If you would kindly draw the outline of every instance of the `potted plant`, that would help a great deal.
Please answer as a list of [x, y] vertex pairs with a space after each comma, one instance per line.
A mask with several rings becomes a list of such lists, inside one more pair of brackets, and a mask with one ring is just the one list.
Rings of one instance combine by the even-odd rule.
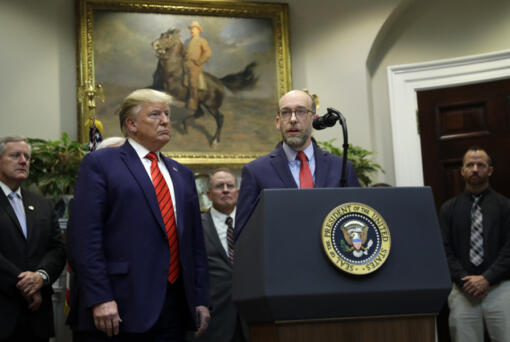
[[[380, 165], [374, 162], [371, 158], [372, 152], [361, 147], [349, 144], [348, 155], [348, 159], [353, 165], [359, 180], [362, 186], [370, 186], [372, 183], [372, 175], [377, 172], [385, 173]], [[339, 148], [333, 145], [334, 139], [324, 142], [316, 142], [322, 149], [338, 156], [342, 157], [343, 151]]]
[[81, 144], [76, 141], [71, 141], [64, 131], [60, 140], [47, 140], [35, 138], [27, 138], [32, 148], [31, 155], [30, 175], [26, 183], [27, 186], [35, 187], [44, 195], [53, 198], [57, 204], [63, 202], [65, 209], [57, 207], [57, 211], [60, 217], [67, 217], [67, 204], [74, 191], [74, 184], [76, 180], [81, 160], [88, 151], [88, 144]]

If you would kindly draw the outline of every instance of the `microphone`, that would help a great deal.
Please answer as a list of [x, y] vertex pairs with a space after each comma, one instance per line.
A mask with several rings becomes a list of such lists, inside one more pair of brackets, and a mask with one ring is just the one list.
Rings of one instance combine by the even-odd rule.
[[327, 113], [324, 115], [313, 120], [313, 121], [312, 125], [314, 129], [319, 130], [334, 126], [336, 122], [340, 119], [341, 115], [341, 113], [333, 108], [329, 107], [331, 108], [327, 108]]

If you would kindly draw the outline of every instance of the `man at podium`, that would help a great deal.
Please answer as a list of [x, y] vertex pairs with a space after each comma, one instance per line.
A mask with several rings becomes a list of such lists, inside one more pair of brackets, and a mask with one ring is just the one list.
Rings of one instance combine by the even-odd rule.
[[[282, 140], [272, 152], [245, 165], [242, 170], [242, 178], [236, 217], [235, 232], [235, 240], [239, 236], [257, 203], [259, 194], [262, 189], [273, 188], [315, 188], [340, 187], [342, 158], [319, 149], [311, 136], [313, 119], [317, 117], [315, 104], [311, 96], [302, 90], [292, 90], [281, 97], [279, 101], [279, 110], [275, 118], [276, 128], [282, 133]], [[359, 187], [360, 185], [353, 165], [348, 161], [346, 169], [347, 187]]]

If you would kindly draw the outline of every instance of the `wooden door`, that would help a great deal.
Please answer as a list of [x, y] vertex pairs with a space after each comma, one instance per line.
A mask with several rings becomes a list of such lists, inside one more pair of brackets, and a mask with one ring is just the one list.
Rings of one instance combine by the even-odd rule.
[[[460, 168], [462, 164], [462, 157], [467, 148], [474, 145], [484, 148], [491, 156], [493, 160], [494, 172], [490, 180], [491, 186], [499, 192], [510, 198], [510, 79], [498, 81], [462, 86], [423, 91], [418, 92], [419, 121], [424, 179], [424, 184], [432, 187], [437, 209], [447, 200], [464, 190], [464, 182], [460, 174]], [[448, 310], [446, 304], [438, 318], [438, 341], [443, 342], [449, 342], [448, 321]]]
[[510, 198], [510, 191], [510, 79], [498, 81], [423, 91], [418, 91], [419, 120], [424, 178], [424, 184], [432, 187], [437, 209], [448, 199], [460, 193], [464, 188], [464, 182], [460, 174], [463, 153], [472, 145], [478, 145], [485, 149], [493, 159], [494, 172], [490, 180], [491, 186], [497, 191]]

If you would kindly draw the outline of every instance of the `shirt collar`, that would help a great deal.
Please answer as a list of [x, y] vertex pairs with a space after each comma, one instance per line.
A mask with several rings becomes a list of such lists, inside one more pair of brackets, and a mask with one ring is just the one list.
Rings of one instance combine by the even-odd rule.
[[[126, 139], [128, 140], [128, 141], [131, 145], [139, 157], [139, 158], [143, 160], [146, 156], [147, 154], [151, 152], [151, 151], [146, 148], [142, 145], [131, 138]], [[158, 151], [155, 153], [158, 159], [159, 162], [160, 160], [160, 158], [159, 151]]]
[[236, 209], [234, 206], [234, 210], [228, 215], [225, 214], [220, 212], [217, 210], [212, 206], [211, 205], [210, 211], [211, 215], [218, 220], [222, 222], [225, 222], [226, 219], [229, 215], [233, 220], [235, 223], [235, 217]]
[[467, 190], [464, 191], [464, 195], [472, 199], [475, 197], [480, 197], [480, 200], [484, 198], [486, 195], [492, 191], [491, 187], [489, 186], [488, 188], [481, 192], [477, 194], [474, 194], [470, 192]]
[[[6, 184], [1, 181], [0, 182], [0, 186], [7, 197], [11, 192], [13, 192]], [[22, 198], [21, 191], [21, 187], [19, 187], [14, 191], [17, 195], [18, 193], [19, 198]]]
[[[289, 162], [293, 162], [297, 159], [296, 158], [298, 152], [296, 151], [284, 142], [282, 147]], [[314, 156], [314, 152], [313, 143], [310, 143], [303, 151], [305, 154], [309, 162]]]

